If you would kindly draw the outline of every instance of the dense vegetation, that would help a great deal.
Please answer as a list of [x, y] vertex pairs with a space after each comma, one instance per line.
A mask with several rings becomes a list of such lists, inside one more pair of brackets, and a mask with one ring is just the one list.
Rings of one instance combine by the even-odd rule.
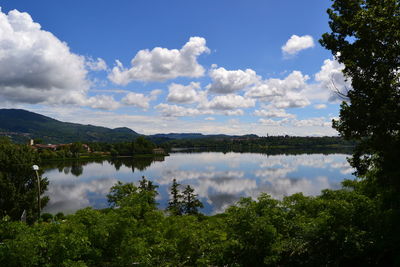
[[204, 216], [198, 213], [199, 202], [191, 188], [183, 189], [173, 181], [169, 211], [158, 210], [156, 203], [156, 186], [144, 179], [136, 186], [132, 184], [118, 184], [113, 187], [109, 195], [110, 208], [102, 210], [84, 209], [66, 217], [60, 216], [44, 216], [43, 221], [32, 224], [17, 222], [24, 209], [28, 211], [29, 218], [34, 218], [34, 178], [30, 165], [35, 162], [37, 156], [35, 152], [21, 146], [14, 147], [6, 142], [2, 142], [0, 152], [1, 219], [0, 226], [0, 265], [9, 266], [260, 266], [400, 266], [400, 166], [398, 162], [400, 155], [400, 81], [399, 76], [400, 4], [399, 0], [335, 0], [329, 12], [331, 32], [324, 35], [321, 43], [332, 52], [337, 59], [345, 65], [344, 72], [351, 81], [353, 89], [342, 93], [349, 100], [342, 104], [340, 119], [334, 122], [334, 126], [345, 139], [357, 141], [355, 152], [350, 162], [356, 168], [358, 177], [357, 181], [344, 181], [342, 190], [324, 190], [318, 197], [307, 197], [300, 194], [289, 196], [280, 201], [263, 194], [256, 201], [246, 197], [220, 215]]
[[248, 151], [264, 151], [266, 152], [271, 149], [289, 148], [294, 149], [315, 148], [313, 149], [334, 148], [339, 148], [354, 147], [355, 142], [338, 137], [307, 137], [285, 136], [269, 136], [265, 137], [251, 137], [221, 138], [210, 137], [193, 139], [178, 139], [169, 141], [164, 145], [175, 148], [204, 148], [223, 149], [241, 151], [239, 150]]
[[[38, 153], [31, 148], [25, 145], [17, 145], [13, 144], [6, 138], [0, 138], [0, 217], [5, 217], [6, 216], [13, 220], [19, 220], [24, 211], [26, 212], [28, 222], [33, 222], [37, 213], [37, 198], [38, 186], [36, 174], [32, 168], [32, 165], [39, 164], [40, 160]], [[48, 183], [47, 179], [40, 179], [40, 191], [42, 195], [47, 187]], [[40, 199], [43, 206], [47, 203], [48, 199], [45, 197]], [[40, 169], [38, 174], [43, 173]]]
[[61, 145], [53, 149], [49, 148], [45, 148], [37, 147], [38, 154], [41, 159], [46, 161], [51, 160], [65, 160], [70, 159], [75, 160], [96, 159], [115, 158], [120, 157], [155, 156], [153, 151], [156, 147], [156, 145], [142, 136], [140, 136], [129, 142], [111, 143], [104, 143], [96, 142], [85, 144], [80, 143], [82, 142], [73, 142], [75, 143]]
[[42, 217], [45, 221], [30, 226], [20, 222], [11, 222], [4, 218], [0, 224], [0, 264], [7, 266], [44, 266], [48, 264], [52, 266], [129, 266], [136, 263], [142, 266], [255, 266], [271, 265], [295, 266], [348, 265], [353, 264], [358, 266], [384, 264], [386, 260], [383, 248], [387, 241], [381, 236], [386, 231], [381, 223], [381, 218], [387, 214], [379, 208], [378, 203], [356, 190], [345, 189], [334, 191], [325, 189], [319, 197], [308, 197], [298, 194], [287, 197], [282, 201], [275, 200], [264, 194], [255, 201], [249, 198], [244, 198], [235, 206], [228, 208], [225, 213], [212, 216], [204, 216], [198, 213], [199, 203], [192, 191], [178, 186], [176, 195], [181, 197], [174, 198], [172, 193], [168, 212], [157, 210], [155, 198], [157, 193], [156, 186], [142, 178], [138, 186], [131, 184], [117, 184], [112, 188], [108, 197], [111, 208], [102, 210], [84, 209], [66, 217], [59, 215], [54, 217], [46, 215]]

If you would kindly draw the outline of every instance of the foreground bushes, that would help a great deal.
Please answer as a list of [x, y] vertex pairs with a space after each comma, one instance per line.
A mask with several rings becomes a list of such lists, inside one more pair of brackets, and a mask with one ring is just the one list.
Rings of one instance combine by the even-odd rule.
[[242, 199], [238, 204], [227, 209], [225, 213], [213, 216], [195, 215], [171, 215], [156, 209], [154, 189], [145, 190], [131, 186], [119, 184], [109, 196], [114, 208], [99, 210], [87, 208], [66, 217], [58, 216], [47, 222], [36, 223], [31, 226], [24, 223], [4, 220], [0, 222], [0, 266], [129, 266], [133, 265], [146, 266], [306, 266], [378, 265], [383, 261], [382, 234], [379, 226], [382, 222], [380, 209], [377, 201], [369, 198], [355, 190], [327, 190], [317, 197], [308, 197], [298, 194], [287, 197], [282, 201], [275, 200], [263, 193], [256, 201], [249, 198]]

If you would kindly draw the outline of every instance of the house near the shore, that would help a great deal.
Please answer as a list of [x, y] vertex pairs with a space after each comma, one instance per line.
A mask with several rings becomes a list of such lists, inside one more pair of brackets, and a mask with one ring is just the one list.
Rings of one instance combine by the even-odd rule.
[[153, 149], [153, 154], [157, 154], [164, 155], [165, 154], [165, 150], [162, 148], [157, 148]]
[[49, 150], [56, 151], [59, 146], [60, 148], [60, 145], [46, 144], [48, 145], [44, 144], [35, 144], [31, 146], [34, 148], [40, 150], [46, 150], [44, 149]]
[[[40, 150], [50, 150], [54, 151], [58, 150], [63, 147], [70, 146], [72, 145], [72, 143], [66, 144], [34, 144], [34, 140], [31, 139], [29, 142], [29, 145], [35, 149]], [[90, 147], [86, 144], [82, 144], [82, 148], [86, 151], [90, 153], [91, 151]]]

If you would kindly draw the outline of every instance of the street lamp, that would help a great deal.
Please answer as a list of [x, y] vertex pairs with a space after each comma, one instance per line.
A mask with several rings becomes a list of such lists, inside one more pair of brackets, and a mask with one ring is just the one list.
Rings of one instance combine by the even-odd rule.
[[35, 172], [36, 172], [37, 181], [38, 193], [37, 191], [38, 197], [37, 195], [38, 201], [38, 221], [40, 218], [40, 211], [41, 207], [40, 202], [40, 180], [38, 172], [39, 168], [39, 166], [37, 165], [33, 165], [32, 167]]

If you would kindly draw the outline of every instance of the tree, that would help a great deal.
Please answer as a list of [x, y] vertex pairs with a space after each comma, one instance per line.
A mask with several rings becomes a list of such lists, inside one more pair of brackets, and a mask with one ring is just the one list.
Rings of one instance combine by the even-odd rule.
[[[330, 19], [329, 25], [332, 31], [323, 35], [320, 42], [323, 46], [331, 51], [338, 61], [344, 64], [344, 74], [351, 82], [352, 87], [346, 94], [349, 101], [342, 103], [339, 120], [333, 122], [333, 127], [337, 129], [341, 135], [348, 139], [354, 139], [359, 142], [350, 163], [355, 167], [359, 176], [367, 177], [376, 179], [377, 183], [386, 190], [400, 191], [400, 167], [398, 163], [400, 156], [400, 51], [400, 2], [396, 0], [335, 0], [328, 12]], [[372, 170], [376, 175], [370, 176]]]
[[[39, 164], [39, 156], [33, 149], [25, 145], [15, 145], [4, 139], [0, 141], [0, 218], [6, 216], [10, 216], [12, 220], [19, 220], [24, 210], [26, 211], [28, 222], [33, 222], [37, 211], [37, 194], [38, 196], [37, 178], [35, 172], [31, 167], [35, 164]], [[39, 170], [40, 194], [41, 195], [46, 191], [48, 183], [47, 179], [40, 177], [44, 170]], [[42, 197], [40, 201], [42, 209], [48, 201], [48, 197]]]
[[356, 168], [356, 174], [363, 179], [363, 183], [354, 187], [379, 201], [382, 215], [376, 229], [375, 251], [381, 254], [376, 257], [377, 265], [388, 266], [398, 265], [400, 261], [398, 251], [400, 244], [400, 164], [398, 164], [400, 156], [400, 0], [334, 0], [332, 7], [328, 10], [331, 32], [323, 35], [320, 43], [332, 52], [336, 59], [345, 66], [343, 73], [351, 82], [351, 88], [346, 94], [348, 102], [342, 102], [339, 120], [332, 122], [334, 126], [344, 138], [357, 140], [358, 142], [350, 162], [352, 166]]
[[118, 181], [115, 185], [111, 187], [110, 192], [107, 196], [107, 198], [108, 202], [112, 208], [113, 207], [119, 206], [121, 201], [125, 198], [136, 193], [137, 193], [137, 187], [132, 183], [128, 183], [124, 184], [120, 181]]
[[140, 179], [138, 190], [139, 188], [139, 193], [145, 194], [146, 196], [147, 201], [149, 205], [156, 207], [157, 203], [156, 203], [155, 199], [158, 194], [157, 190], [158, 186], [153, 184], [153, 182], [146, 179], [143, 175], [141, 181]]
[[194, 189], [189, 185], [188, 184], [183, 192], [183, 210], [185, 214], [191, 215], [195, 215], [199, 213], [198, 210], [198, 208], [202, 208], [204, 207], [201, 201], [197, 199], [197, 194], [194, 194]]
[[179, 188], [180, 184], [176, 182], [176, 179], [173, 179], [173, 182], [170, 190], [172, 198], [169, 202], [169, 204], [167, 210], [173, 215], [182, 215], [183, 213], [182, 200], [183, 196], [182, 195], [179, 191]]
[[72, 143], [70, 147], [70, 151], [73, 153], [74, 157], [75, 157], [79, 158], [79, 154], [83, 151], [83, 148], [82, 143], [78, 142], [74, 142], [76, 143]]
[[153, 148], [154, 150], [155, 146], [152, 142], [148, 140], [144, 137], [143, 136], [139, 136], [135, 141], [131, 143], [131, 147], [132, 155], [139, 154], [152, 154]]

